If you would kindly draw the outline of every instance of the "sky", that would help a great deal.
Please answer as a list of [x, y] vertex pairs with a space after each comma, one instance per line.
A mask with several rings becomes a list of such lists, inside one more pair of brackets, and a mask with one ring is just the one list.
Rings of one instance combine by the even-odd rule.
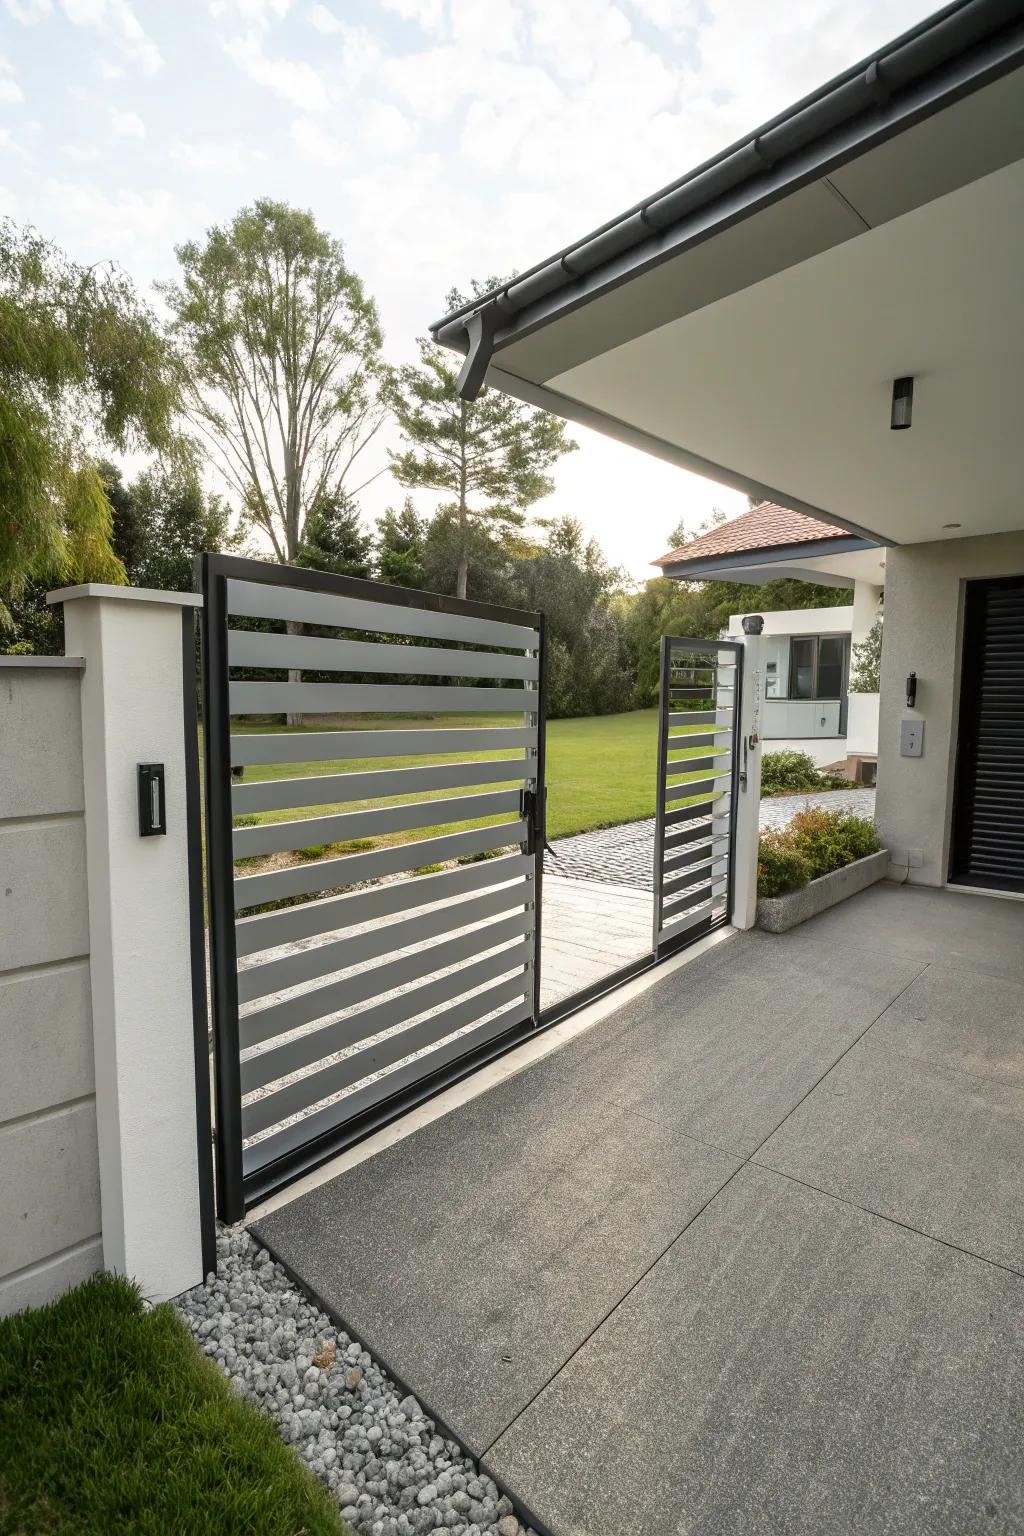
[[[391, 361], [412, 360], [416, 338], [444, 311], [448, 289], [530, 266], [704, 160], [930, 13], [930, 0], [534, 0], [0, 0], [0, 213], [35, 227], [82, 262], [115, 261], [158, 308], [153, 283], [175, 275], [175, 248], [264, 194], [307, 208], [335, 238], [378, 303]], [[731, 515], [746, 509], [745, 496], [574, 426], [579, 449], [556, 466], [554, 494], [534, 509], [542, 517], [574, 515], [612, 561], [642, 581], [681, 518], [693, 530], [718, 506]], [[388, 440], [380, 441], [376, 467], [384, 470], [358, 498], [368, 521], [405, 496], [386, 469]]]

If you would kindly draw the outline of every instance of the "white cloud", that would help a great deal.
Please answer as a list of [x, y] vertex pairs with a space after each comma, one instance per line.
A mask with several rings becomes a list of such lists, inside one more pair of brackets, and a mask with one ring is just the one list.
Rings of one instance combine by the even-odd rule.
[[[433, 34], [439, 34], [443, 31], [444, 17], [443, 0], [380, 0], [383, 9], [397, 15], [403, 20], [415, 22], [423, 31]], [[454, 0], [457, 5], [460, 0]]]
[[14, 68], [5, 57], [0, 54], [0, 102], [14, 104], [23, 100], [23, 93], [20, 86], [14, 76]]
[[156, 74], [163, 62], [159, 49], [148, 36], [138, 19], [129, 0], [61, 0], [62, 9], [68, 20], [76, 26], [97, 31], [111, 42], [129, 63], [148, 75]]
[[236, 141], [223, 141], [209, 139], [189, 142], [182, 140], [175, 141], [170, 148], [170, 159], [192, 170], [213, 173], [237, 173], [249, 159], [266, 159], [262, 151], [253, 151]]
[[290, 124], [289, 135], [294, 146], [307, 162], [320, 166], [339, 167], [351, 161], [351, 150], [319, 123], [311, 118], [298, 118]]
[[24, 25], [34, 25], [48, 17], [52, 9], [52, 0], [5, 0], [7, 10], [13, 19]]
[[261, 38], [254, 31], [224, 42], [225, 51], [240, 70], [250, 79], [297, 108], [308, 111], [325, 111], [330, 103], [326, 85], [316, 69], [308, 62], [270, 57], [264, 52]]
[[110, 125], [113, 132], [119, 136], [140, 138], [145, 136], [146, 132], [145, 124], [140, 116], [136, 113], [115, 108], [111, 108], [109, 114]]
[[309, 14], [309, 20], [314, 29], [324, 35], [341, 34], [345, 29], [345, 24], [325, 5], [318, 1], [312, 7]]
[[211, 0], [210, 11], [217, 20], [232, 14], [247, 25], [263, 29], [273, 22], [283, 20], [291, 8], [291, 0]]

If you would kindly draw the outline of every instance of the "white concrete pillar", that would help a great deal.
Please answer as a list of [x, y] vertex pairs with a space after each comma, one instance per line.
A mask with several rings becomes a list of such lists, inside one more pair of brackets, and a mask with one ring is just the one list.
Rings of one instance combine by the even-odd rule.
[[[134, 1277], [151, 1300], [166, 1299], [201, 1281], [203, 1274], [197, 1139], [197, 1070], [193, 1017], [185, 773], [184, 688], [193, 682], [184, 676], [182, 609], [199, 604], [197, 596], [93, 584], [52, 592], [47, 601], [64, 603], [66, 651], [84, 658], [81, 705], [91, 984], [104, 1267]], [[139, 763], [164, 763], [166, 778], [166, 835], [140, 837], [137, 779]]]
[[743, 647], [743, 667], [737, 768], [739, 775], [735, 831], [732, 907], [729, 920], [735, 928], [745, 929], [753, 927], [756, 921], [757, 875], [761, 781], [761, 738], [764, 689], [764, 641], [762, 637], [744, 634], [738, 638]]

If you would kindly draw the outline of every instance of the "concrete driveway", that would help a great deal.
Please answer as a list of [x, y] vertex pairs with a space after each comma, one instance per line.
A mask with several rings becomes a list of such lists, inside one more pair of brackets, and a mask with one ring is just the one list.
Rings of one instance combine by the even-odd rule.
[[821, 1536], [825, 1533], [1003, 1533], [1024, 1531], [1024, 907], [1020, 903], [883, 884], [786, 935], [740, 934], [661, 980], [548, 1057], [258, 1222], [256, 1232], [483, 1462], [541, 1528], [560, 1536]]

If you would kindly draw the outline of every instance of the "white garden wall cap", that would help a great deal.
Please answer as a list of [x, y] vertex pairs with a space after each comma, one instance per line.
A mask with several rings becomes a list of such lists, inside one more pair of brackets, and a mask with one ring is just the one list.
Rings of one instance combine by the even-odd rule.
[[0, 668], [41, 668], [85, 670], [85, 658], [79, 657], [56, 655], [0, 655]]
[[99, 598], [164, 604], [182, 607], [202, 607], [203, 599], [200, 594], [185, 592], [175, 592], [104, 583], [89, 582], [48, 592], [46, 599], [47, 604], [52, 605], [84, 598]]

